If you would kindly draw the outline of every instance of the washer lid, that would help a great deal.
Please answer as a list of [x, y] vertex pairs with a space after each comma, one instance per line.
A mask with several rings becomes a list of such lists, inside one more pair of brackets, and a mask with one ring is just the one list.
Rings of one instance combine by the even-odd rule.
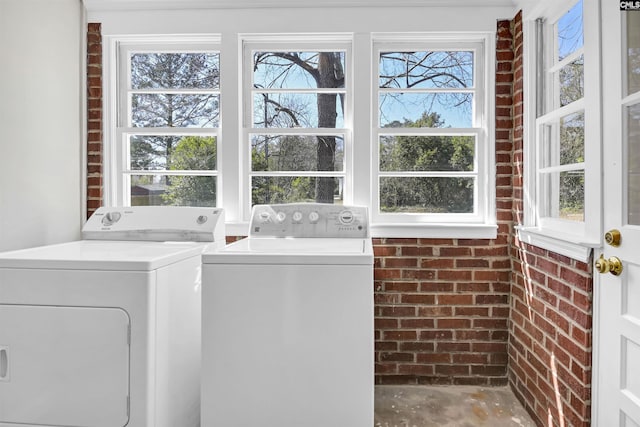
[[247, 238], [235, 242], [216, 252], [206, 251], [202, 257], [204, 264], [284, 264], [307, 265], [349, 265], [358, 264], [373, 265], [373, 252], [371, 239], [343, 238]]
[[124, 241], [96, 241], [86, 240], [0, 253], [0, 268], [49, 269], [90, 270], [145, 271], [151, 271], [193, 256], [199, 256], [207, 247], [214, 251], [213, 245], [193, 242], [146, 242]]

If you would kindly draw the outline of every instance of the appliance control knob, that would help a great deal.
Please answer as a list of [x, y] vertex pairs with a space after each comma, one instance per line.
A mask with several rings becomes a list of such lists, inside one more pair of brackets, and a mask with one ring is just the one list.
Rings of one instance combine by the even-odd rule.
[[319, 215], [318, 212], [314, 211], [312, 211], [309, 215], [309, 219], [310, 223], [317, 223], [319, 219]]
[[278, 223], [282, 223], [286, 218], [286, 213], [281, 211], [279, 211], [276, 215], [276, 219]]
[[292, 216], [292, 218], [293, 222], [297, 223], [301, 223], [303, 218], [303, 216], [302, 212], [298, 211], [295, 211]]
[[121, 217], [121, 213], [119, 212], [114, 211], [112, 212], [107, 212], [103, 218], [102, 219], [102, 224], [106, 226], [110, 226], [119, 221]]
[[349, 210], [344, 210], [340, 212], [339, 217], [339, 221], [343, 224], [347, 225], [352, 223], [355, 219], [353, 213]]
[[258, 216], [262, 223], [265, 223], [269, 221], [271, 216], [269, 212], [265, 211], [263, 211], [258, 214]]

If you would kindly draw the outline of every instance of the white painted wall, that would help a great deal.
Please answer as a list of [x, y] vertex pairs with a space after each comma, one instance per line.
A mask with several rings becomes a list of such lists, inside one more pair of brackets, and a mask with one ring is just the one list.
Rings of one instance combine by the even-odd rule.
[[0, 0], [0, 251], [79, 239], [82, 221], [83, 139], [82, 85], [83, 7], [80, 0]]

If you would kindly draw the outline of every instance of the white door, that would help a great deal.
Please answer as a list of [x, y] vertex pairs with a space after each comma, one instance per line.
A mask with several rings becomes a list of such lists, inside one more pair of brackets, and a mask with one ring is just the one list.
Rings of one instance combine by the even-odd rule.
[[604, 243], [602, 252], [606, 260], [615, 257], [621, 259], [623, 270], [618, 276], [608, 272], [594, 272], [596, 346], [594, 395], [595, 399], [595, 427], [640, 427], [640, 11], [620, 11], [618, 2], [602, 1], [603, 65], [603, 155], [604, 187], [603, 202], [605, 230], [619, 230], [621, 237], [619, 246]]

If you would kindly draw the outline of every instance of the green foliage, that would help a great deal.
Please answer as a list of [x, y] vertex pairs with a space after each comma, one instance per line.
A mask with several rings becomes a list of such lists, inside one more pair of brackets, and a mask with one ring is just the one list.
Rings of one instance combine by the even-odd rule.
[[[216, 206], [216, 192], [215, 177], [205, 176], [190, 176], [170, 176], [168, 188], [163, 198], [169, 205], [194, 206]], [[216, 139], [211, 137], [185, 136], [181, 139], [174, 148], [170, 170], [216, 170]]]
[[[387, 172], [430, 171], [474, 171], [475, 139], [471, 136], [413, 135], [384, 136], [380, 145], [380, 170]], [[398, 177], [382, 177], [380, 183], [380, 204], [382, 212], [449, 213], [468, 213], [474, 210], [474, 179], [466, 177]], [[402, 128], [444, 128], [444, 122], [437, 113], [425, 113], [415, 122], [406, 120], [402, 123], [394, 122], [391, 126]]]

